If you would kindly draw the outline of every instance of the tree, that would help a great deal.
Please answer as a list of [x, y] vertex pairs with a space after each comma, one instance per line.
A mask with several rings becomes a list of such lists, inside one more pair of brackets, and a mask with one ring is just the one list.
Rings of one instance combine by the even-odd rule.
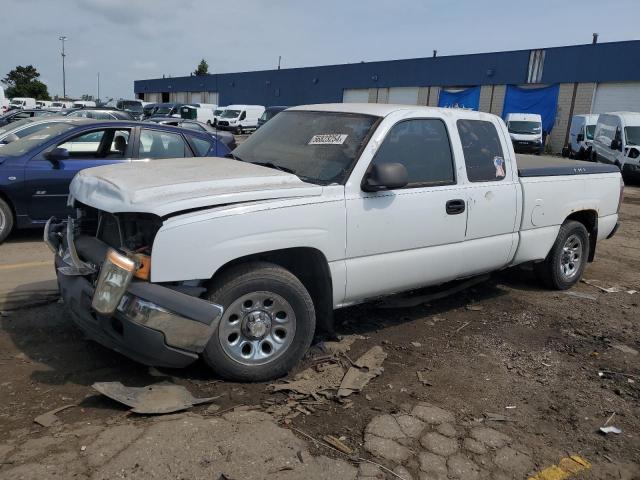
[[47, 87], [44, 83], [38, 80], [40, 73], [31, 64], [25, 67], [19, 65], [13, 70], [9, 72], [1, 82], [7, 87], [5, 92], [7, 97], [11, 98], [16, 97], [32, 97], [41, 100], [50, 100], [50, 98]]
[[195, 75], [204, 75], [208, 74], [208, 63], [203, 58], [198, 65], [196, 70], [192, 73]]

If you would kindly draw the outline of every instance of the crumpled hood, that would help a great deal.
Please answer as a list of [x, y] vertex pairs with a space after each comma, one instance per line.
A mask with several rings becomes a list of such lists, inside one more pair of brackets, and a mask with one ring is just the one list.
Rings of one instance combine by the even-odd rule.
[[113, 213], [124, 212], [150, 213], [163, 216], [187, 210], [232, 203], [293, 197], [317, 196], [321, 194], [323, 187], [302, 181], [295, 175], [269, 168], [225, 158], [199, 158], [166, 159], [96, 167], [80, 171], [71, 182], [70, 193], [77, 200], [95, 208]]

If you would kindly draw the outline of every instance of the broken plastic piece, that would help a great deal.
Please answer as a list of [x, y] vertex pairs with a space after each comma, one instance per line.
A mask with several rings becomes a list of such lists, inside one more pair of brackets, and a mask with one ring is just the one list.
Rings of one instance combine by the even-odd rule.
[[218, 397], [202, 398], [195, 398], [184, 386], [171, 384], [156, 384], [144, 387], [128, 387], [119, 382], [96, 382], [92, 386], [95, 390], [108, 397], [132, 408], [131, 412], [143, 414], [165, 414], [185, 410], [199, 404], [208, 403]]
[[605, 427], [600, 427], [600, 432], [607, 434], [611, 433], [618, 434], [622, 433], [622, 430], [614, 426], [607, 426]]

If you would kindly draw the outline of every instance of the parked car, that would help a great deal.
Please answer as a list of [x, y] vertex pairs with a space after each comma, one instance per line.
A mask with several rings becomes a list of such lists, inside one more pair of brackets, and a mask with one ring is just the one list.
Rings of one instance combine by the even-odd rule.
[[37, 109], [32, 109], [26, 110], [17, 109], [8, 111], [5, 115], [0, 116], [0, 127], [8, 124], [14, 122], [27, 118], [48, 116], [55, 115], [55, 113], [49, 111]]
[[507, 115], [505, 122], [516, 153], [529, 153], [542, 154], [544, 147], [543, 141], [542, 120], [540, 114], [523, 113], [512, 113]]
[[241, 134], [247, 131], [251, 131], [256, 129], [258, 124], [258, 120], [265, 110], [263, 106], [253, 105], [229, 105], [221, 115], [217, 123], [217, 127], [222, 129], [234, 131], [237, 134]]
[[119, 100], [115, 102], [115, 108], [128, 113], [130, 117], [136, 120], [141, 120], [143, 116], [143, 108], [142, 101], [138, 100]]
[[142, 118], [145, 119], [151, 117], [153, 113], [153, 111], [158, 104], [156, 103], [146, 103], [143, 107], [143, 114]]
[[14, 97], [9, 104], [9, 109], [36, 109], [36, 102], [35, 98], [25, 97]]
[[72, 103], [72, 108], [79, 108], [92, 107], [96, 107], [96, 105], [95, 101], [76, 101]]
[[594, 135], [593, 148], [593, 161], [613, 164], [619, 167], [626, 178], [635, 177], [640, 177], [640, 113], [634, 112], [614, 112], [599, 115]]
[[574, 115], [571, 121], [570, 127], [569, 140], [567, 147], [563, 149], [562, 156], [571, 158], [591, 160], [592, 147], [595, 129], [597, 122], [598, 114], [586, 114], [584, 115]]
[[159, 116], [180, 118], [180, 110], [183, 105], [182, 103], [158, 103], [152, 108], [150, 116]]
[[46, 109], [50, 107], [52, 103], [51, 101], [39, 100], [37, 100], [36, 103], [36, 108], [39, 109]]
[[46, 135], [41, 135], [37, 132], [0, 147], [0, 241], [5, 239], [13, 227], [24, 228], [42, 226], [50, 216], [65, 217], [69, 183], [75, 174], [82, 169], [94, 166], [118, 163], [146, 162], [150, 160], [198, 156], [223, 156], [229, 153], [228, 148], [207, 134], [169, 126], [117, 120], [101, 121], [82, 119], [69, 119], [60, 122], [49, 128]]
[[284, 106], [270, 106], [266, 107], [263, 113], [258, 120], [257, 128], [258, 128], [271, 119], [279, 113], [285, 110], [290, 107]]
[[148, 119], [146, 121], [175, 126], [197, 131], [206, 132], [223, 142], [231, 151], [237, 146], [235, 138], [232, 133], [218, 129], [208, 124], [193, 120], [178, 119], [170, 117], [153, 117]]
[[[18, 140], [34, 133], [45, 130], [41, 134], [47, 133], [46, 131], [58, 123], [71, 122], [68, 118], [51, 115], [47, 116], [27, 118], [14, 122], [8, 124], [0, 128], [0, 147]], [[0, 155], [2, 151], [0, 148]]]
[[212, 126], [216, 126], [219, 119], [226, 109], [226, 107], [218, 107], [218, 108], [214, 110], [213, 116], [213, 120], [211, 123], [214, 125]]
[[209, 124], [213, 123], [214, 116], [214, 112], [217, 106], [213, 105], [213, 107], [206, 107], [198, 106], [202, 104], [191, 104], [182, 106], [180, 110], [180, 115], [182, 119], [196, 120], [200, 122], [209, 123]]
[[63, 101], [53, 101], [49, 107], [48, 109], [51, 111], [60, 111], [64, 109], [68, 109], [73, 107], [73, 102]]
[[123, 120], [135, 120], [131, 114], [126, 111], [113, 108], [103, 107], [86, 107], [79, 109], [64, 110], [58, 113], [70, 118], [86, 118], [100, 120], [108, 120], [112, 119]]
[[77, 216], [66, 221], [51, 219], [44, 237], [54, 252], [61, 295], [82, 330], [93, 339], [145, 364], [182, 368], [200, 357], [221, 377], [247, 381], [267, 380], [285, 374], [303, 357], [317, 328], [332, 331], [332, 310], [381, 296], [469, 277], [529, 262], [550, 288], [566, 289], [578, 282], [599, 241], [615, 234], [622, 191], [620, 172], [613, 166], [545, 157], [523, 156], [516, 160], [505, 123], [494, 115], [465, 110], [376, 104], [329, 104], [294, 107], [276, 116], [232, 152], [234, 159], [173, 161], [89, 169], [79, 173], [69, 187]]

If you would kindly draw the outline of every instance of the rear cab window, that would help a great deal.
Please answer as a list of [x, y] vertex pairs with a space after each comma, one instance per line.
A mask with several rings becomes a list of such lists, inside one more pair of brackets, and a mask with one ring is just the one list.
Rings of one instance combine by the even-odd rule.
[[492, 122], [483, 120], [475, 120], [461, 119], [456, 122], [462, 146], [466, 169], [467, 177], [470, 182], [482, 182], [501, 181], [506, 177], [506, 166], [504, 154], [498, 131]]

